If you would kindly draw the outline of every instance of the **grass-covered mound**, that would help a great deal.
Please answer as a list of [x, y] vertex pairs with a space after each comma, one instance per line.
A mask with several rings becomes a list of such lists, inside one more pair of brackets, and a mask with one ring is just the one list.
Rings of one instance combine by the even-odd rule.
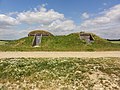
[[32, 47], [33, 38], [35, 37], [32, 36], [26, 37], [18, 40], [12, 41], [6, 44], [7, 45], [0, 46], [0, 50], [3, 51], [108, 51], [112, 50], [110, 51], [120, 50], [120, 44], [114, 44], [93, 34], [92, 35], [95, 40], [90, 44], [86, 43], [86, 41], [82, 40], [80, 40], [80, 38], [79, 33], [75, 33], [71, 34], [63, 36], [52, 36], [42, 37], [42, 41], [40, 45], [40, 47], [34, 48], [36, 47]]
[[0, 45], [4, 45], [8, 42], [4, 41], [1, 41], [0, 39]]
[[49, 58], [48, 59], [44, 58], [27, 58], [29, 59], [24, 58], [20, 58], [16, 59], [13, 58], [9, 59], [0, 59], [0, 90], [119, 90], [120, 88], [120, 58], [57, 58], [53, 59]]
[[41, 35], [42, 34], [44, 36], [52, 36], [54, 35], [50, 33], [50, 32], [42, 30], [34, 30], [36, 31], [31, 31], [28, 35], [28, 36]]

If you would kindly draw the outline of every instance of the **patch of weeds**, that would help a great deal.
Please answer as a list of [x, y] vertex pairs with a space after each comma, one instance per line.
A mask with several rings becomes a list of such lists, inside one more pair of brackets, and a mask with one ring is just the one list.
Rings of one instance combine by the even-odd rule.
[[[96, 83], [92, 81], [90, 77], [93, 73], [94, 76], [95, 72], [100, 75], [102, 71], [102, 73], [109, 76], [112, 74], [114, 74], [120, 78], [119, 74], [120, 72], [119, 64], [120, 60], [120, 58], [21, 58], [13, 59], [15, 58], [12, 58], [8, 59], [0, 59], [0, 83], [2, 83], [4, 88], [7, 89], [9, 88], [7, 87], [12, 87], [12, 88], [17, 90], [17, 88], [13, 86], [14, 84], [18, 85], [19, 88], [23, 89], [25, 84], [26, 86], [26, 88], [29, 89], [33, 86], [31, 85], [35, 85], [35, 88], [32, 89], [34, 89], [37, 88], [41, 90], [42, 89], [48, 89], [50, 90], [58, 88], [65, 89], [79, 89], [83, 90], [85, 89], [92, 90], [94, 86]], [[95, 82], [100, 82], [101, 84], [103, 80], [108, 78], [103, 78], [95, 77], [97, 81]], [[119, 82], [115, 82], [115, 80], [111, 80], [113, 84], [114, 83], [118, 83]], [[108, 87], [106, 86], [104, 85], [104, 87]], [[95, 78], [93, 77], [92, 77], [93, 79]], [[9, 85], [8, 83], [9, 81]]]

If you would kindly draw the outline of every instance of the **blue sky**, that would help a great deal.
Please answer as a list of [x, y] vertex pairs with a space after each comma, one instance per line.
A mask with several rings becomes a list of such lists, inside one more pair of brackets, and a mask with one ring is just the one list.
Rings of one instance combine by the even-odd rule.
[[[84, 31], [96, 33], [98, 35], [99, 35], [104, 38], [120, 38], [120, 25], [119, 27], [120, 21], [120, 12], [119, 14], [120, 8], [120, 0], [0, 0], [0, 39], [15, 39], [26, 36], [29, 31], [35, 29], [46, 29], [56, 35], [64, 34], [68, 34], [74, 32]], [[13, 32], [9, 35], [5, 33], [9, 31], [11, 32]], [[113, 34], [114, 32], [114, 36]]]

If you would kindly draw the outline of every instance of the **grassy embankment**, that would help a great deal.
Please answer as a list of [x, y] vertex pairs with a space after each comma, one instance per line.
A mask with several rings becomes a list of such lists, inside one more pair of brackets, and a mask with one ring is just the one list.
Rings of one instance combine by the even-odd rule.
[[4, 45], [8, 43], [9, 41], [2, 40], [4, 41], [0, 40], [0, 45]]
[[0, 51], [119, 51], [120, 49], [120, 44], [118, 43], [112, 43], [99, 37], [95, 35], [92, 36], [95, 38], [95, 42], [91, 43], [92, 44], [87, 44], [84, 40], [80, 40], [79, 38], [79, 34], [69, 34], [71, 35], [63, 36], [54, 36], [44, 37], [42, 38], [42, 42], [40, 46], [41, 47], [34, 48], [36, 47], [32, 47], [33, 36], [32, 38], [32, 36], [23, 38], [18, 40], [10, 41], [6, 44], [2, 45], [0, 45]]
[[36, 58], [38, 59], [32, 58], [20, 58], [16, 59], [13, 58], [9, 59], [0, 59], [0, 90], [19, 90], [17, 89], [24, 90], [28, 90], [32, 89], [33, 90], [119, 90], [120, 88], [120, 58], [54, 58], [56, 59], [48, 58]]
[[120, 41], [110, 41], [110, 42], [118, 44], [120, 44]]

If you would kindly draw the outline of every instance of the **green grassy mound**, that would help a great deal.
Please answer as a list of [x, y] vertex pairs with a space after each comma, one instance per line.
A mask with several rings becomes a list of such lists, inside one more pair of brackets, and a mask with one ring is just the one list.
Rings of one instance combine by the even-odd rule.
[[0, 41], [0, 45], [4, 45], [8, 42], [5, 41]]
[[114, 44], [97, 36], [94, 34], [92, 34], [92, 35], [95, 40], [95, 41], [90, 44], [86, 43], [84, 40], [80, 40], [79, 34], [78, 33], [74, 33], [69, 35], [63, 36], [54, 36], [42, 37], [42, 42], [40, 46], [41, 47], [34, 48], [36, 47], [32, 47], [33, 38], [35, 37], [32, 36], [26, 37], [18, 40], [12, 41], [6, 44], [7, 45], [0, 46], [0, 50], [3, 51], [108, 51], [112, 50], [110, 51], [120, 50], [120, 44]]
[[9, 59], [0, 59], [0, 90], [97, 90], [101, 89], [102, 90], [119, 90], [120, 88], [120, 58], [57, 58], [53, 59], [49, 58], [18, 58], [16, 59], [13, 58]]

